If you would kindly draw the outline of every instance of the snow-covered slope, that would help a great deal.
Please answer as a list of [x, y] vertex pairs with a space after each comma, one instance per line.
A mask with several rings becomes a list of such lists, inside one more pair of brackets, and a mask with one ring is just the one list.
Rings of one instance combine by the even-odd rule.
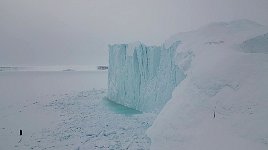
[[175, 60], [174, 54], [180, 42], [175, 42], [168, 46], [147, 46], [139, 42], [132, 44], [117, 44], [109, 46], [109, 53], [108, 96], [109, 99], [117, 103], [145, 112], [159, 112], [166, 103], [171, 97], [172, 92], [174, 89], [185, 77], [182, 70], [179, 69], [175, 64]]
[[[165, 42], [165, 46], [169, 46], [176, 41], [181, 41], [181, 45], [177, 47], [176, 62], [180, 69], [184, 71], [186, 78], [174, 89], [171, 100], [164, 107], [153, 124], [147, 132], [152, 141], [151, 149], [156, 150], [170, 149], [193, 150], [268, 150], [268, 144], [268, 66], [267, 41], [267, 33], [268, 29], [254, 22], [246, 20], [238, 20], [226, 23], [215, 23], [191, 32], [177, 34]], [[265, 49], [254, 49], [260, 47]]]

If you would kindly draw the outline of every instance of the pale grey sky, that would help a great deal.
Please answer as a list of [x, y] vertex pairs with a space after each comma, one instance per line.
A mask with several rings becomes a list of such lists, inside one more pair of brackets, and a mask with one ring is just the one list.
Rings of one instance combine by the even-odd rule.
[[120, 43], [137, 41], [141, 41], [147, 44], [160, 44], [170, 36], [179, 32], [188, 31], [212, 22], [221, 21], [228, 21], [238, 19], [250, 19], [264, 25], [268, 25], [268, 0], [0, 0], [0, 65], [77, 65], [108, 64], [108, 55], [107, 44], [114, 43]]

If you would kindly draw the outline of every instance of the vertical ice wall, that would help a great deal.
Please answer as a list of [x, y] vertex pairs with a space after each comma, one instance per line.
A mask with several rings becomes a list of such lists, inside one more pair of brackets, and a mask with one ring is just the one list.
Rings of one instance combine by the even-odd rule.
[[176, 42], [167, 48], [164, 46], [147, 46], [138, 42], [133, 44], [117, 44], [109, 46], [109, 62], [108, 85], [108, 98], [113, 101], [120, 104], [145, 112], [158, 112], [171, 97], [173, 89], [181, 82], [185, 77], [184, 73], [176, 66], [174, 58], [176, 49], [180, 42]]

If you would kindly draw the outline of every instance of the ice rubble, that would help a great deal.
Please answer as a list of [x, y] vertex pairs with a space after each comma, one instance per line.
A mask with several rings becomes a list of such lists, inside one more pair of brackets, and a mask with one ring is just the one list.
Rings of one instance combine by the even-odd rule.
[[186, 77], [183, 72], [175, 63], [175, 51], [178, 46], [181, 43], [177, 41], [167, 47], [163, 45], [161, 46], [147, 46], [139, 42], [131, 44], [117, 44], [109, 46], [109, 61], [108, 84], [108, 98], [113, 101], [120, 104], [145, 112], [158, 112], [171, 97], [172, 92], [177, 85]]

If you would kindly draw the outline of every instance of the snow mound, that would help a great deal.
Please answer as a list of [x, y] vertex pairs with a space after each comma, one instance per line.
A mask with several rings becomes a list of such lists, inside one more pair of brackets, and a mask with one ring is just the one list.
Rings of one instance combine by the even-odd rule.
[[268, 53], [268, 33], [261, 35], [251, 39], [244, 41], [241, 45], [241, 47], [244, 52], [251, 53]]
[[[267, 126], [268, 122], [267, 116], [268, 98], [268, 56], [265, 50], [267, 46], [267, 34], [268, 28], [248, 20], [240, 20], [224, 23], [214, 23], [194, 31], [182, 33], [173, 36], [165, 42], [164, 46], [168, 46], [177, 41], [182, 41], [177, 49], [175, 62], [184, 73], [186, 77], [174, 90], [171, 98], [160, 112], [153, 124], [146, 132], [152, 141], [151, 149], [155, 150], [170, 149], [174, 149], [191, 150], [195, 149], [202, 150], [224, 150], [228, 149], [241, 150], [249, 149], [264, 150], [268, 149], [268, 130]], [[252, 53], [245, 53], [240, 51], [241, 43], [245, 49], [250, 49]]]

